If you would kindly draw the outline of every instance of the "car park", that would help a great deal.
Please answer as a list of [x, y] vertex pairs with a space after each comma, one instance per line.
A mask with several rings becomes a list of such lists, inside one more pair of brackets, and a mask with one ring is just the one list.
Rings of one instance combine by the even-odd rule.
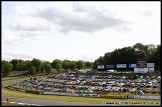
[[[31, 79], [32, 82], [30, 83], [29, 80], [24, 81], [23, 80], [21, 84], [25, 84], [24, 87], [26, 87], [30, 84], [31, 84], [32, 88], [37, 88], [41, 90], [45, 90], [57, 92], [65, 92], [69, 93], [70, 92], [66, 90], [73, 89], [74, 89], [76, 93], [84, 94], [97, 93], [119, 92], [118, 91], [121, 93], [128, 92], [134, 94], [134, 91], [137, 89], [139, 92], [139, 89], [144, 90], [147, 92], [145, 93], [153, 92], [160, 89], [160, 85], [157, 78], [155, 82], [154, 83], [154, 79], [146, 78], [148, 76], [145, 76], [141, 79], [137, 79], [133, 77], [135, 76], [111, 76], [113, 75], [105, 76], [90, 76], [80, 75], [58, 74], [53, 75], [47, 77], [43, 79], [36, 79], [40, 82], [37, 82], [33, 79]], [[151, 88], [150, 90], [145, 88]], [[152, 88], [156, 88], [154, 89], [151, 91]], [[159, 80], [161, 80], [160, 77]], [[136, 77], [138, 77], [137, 75]], [[45, 81], [42, 81], [43, 80]], [[81, 90], [83, 91], [80, 91]]]

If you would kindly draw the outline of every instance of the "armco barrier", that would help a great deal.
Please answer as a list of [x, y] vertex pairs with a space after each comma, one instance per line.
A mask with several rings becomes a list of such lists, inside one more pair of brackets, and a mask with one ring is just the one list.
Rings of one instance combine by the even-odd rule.
[[91, 97], [99, 97], [99, 95], [97, 94], [80, 94], [70, 93], [66, 93], [52, 92], [43, 92], [43, 94], [53, 95], [57, 95], [70, 96], [78, 96]]
[[142, 96], [134, 95], [134, 99], [160, 99], [160, 96]]
[[115, 99], [124, 99], [125, 97], [121, 95], [98, 95], [102, 98]]
[[25, 90], [21, 89], [18, 90], [21, 92], [25, 92]]

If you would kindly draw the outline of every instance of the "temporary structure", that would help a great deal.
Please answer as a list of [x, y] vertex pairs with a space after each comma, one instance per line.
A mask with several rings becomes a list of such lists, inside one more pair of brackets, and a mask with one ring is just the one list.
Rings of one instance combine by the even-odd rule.
[[141, 90], [139, 90], [138, 93], [139, 94], [141, 95], [145, 93]]

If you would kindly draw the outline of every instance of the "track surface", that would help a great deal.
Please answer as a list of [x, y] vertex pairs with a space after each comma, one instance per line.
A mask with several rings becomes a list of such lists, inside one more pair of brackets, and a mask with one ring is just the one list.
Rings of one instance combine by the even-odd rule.
[[[91, 106], [104, 105], [102, 104], [93, 104], [87, 103], [73, 102], [58, 101], [46, 100], [42, 100], [34, 99], [22, 98], [18, 98], [10, 97], [10, 102], [25, 103], [29, 104], [33, 104], [43, 106]], [[6, 97], [3, 97], [2, 95], [2, 101], [6, 101]]]

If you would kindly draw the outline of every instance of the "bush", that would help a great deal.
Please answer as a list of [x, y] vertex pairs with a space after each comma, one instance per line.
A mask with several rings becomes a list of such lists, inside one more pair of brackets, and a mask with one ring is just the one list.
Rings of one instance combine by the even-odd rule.
[[12, 90], [18, 90], [16, 88], [9, 85], [9, 86], [4, 87], [4, 88]]
[[29, 90], [25, 90], [25, 92], [29, 93], [38, 94], [42, 94], [42, 91], [37, 91]]
[[[28, 90], [22, 89], [26, 91], [25, 92], [29, 93], [38, 94], [42, 94], [42, 91], [38, 91]], [[23, 88], [19, 88], [11, 86], [6, 86], [5, 88], [12, 90], [18, 91]]]

